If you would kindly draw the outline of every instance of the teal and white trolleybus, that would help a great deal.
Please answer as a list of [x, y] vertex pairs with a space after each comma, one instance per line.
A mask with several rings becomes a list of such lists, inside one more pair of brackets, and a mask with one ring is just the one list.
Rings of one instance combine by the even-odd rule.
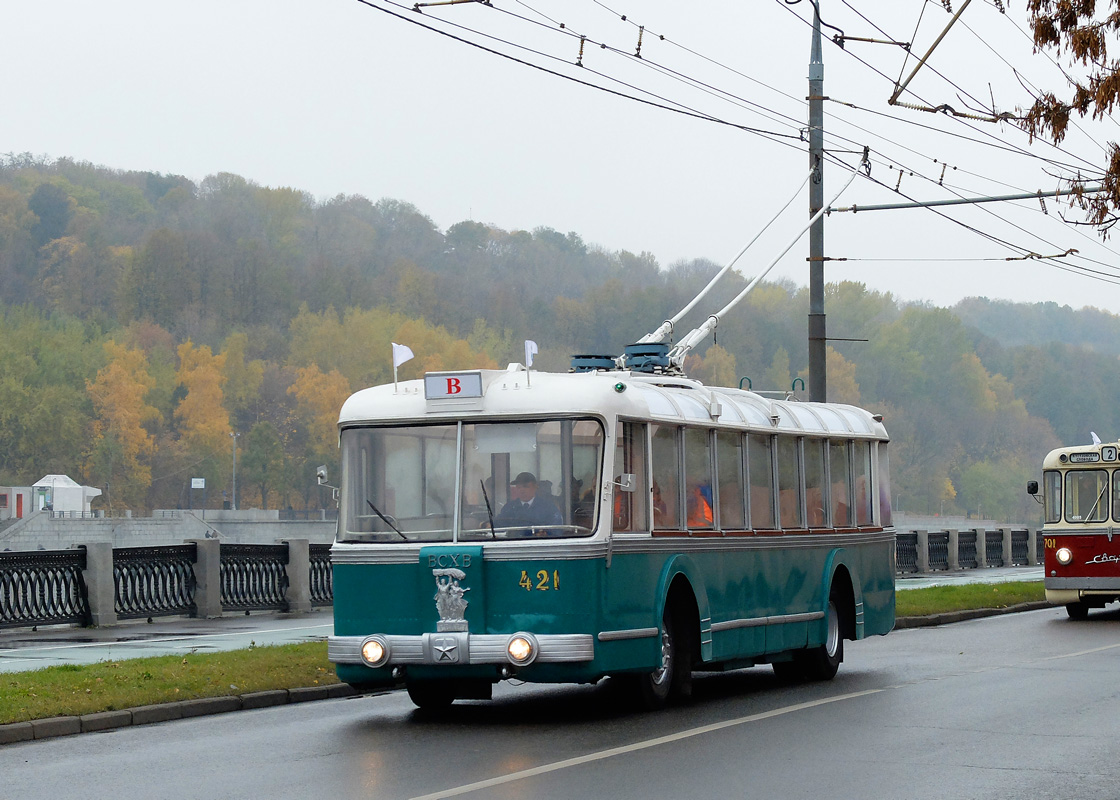
[[894, 532], [891, 521], [886, 432], [880, 417], [854, 406], [770, 398], [750, 391], [709, 387], [674, 373], [664, 344], [630, 346], [625, 357], [578, 356], [570, 373], [545, 373], [512, 364], [509, 369], [429, 373], [423, 379], [369, 388], [350, 396], [340, 412], [341, 470], [338, 535], [332, 550], [335, 628], [328, 653], [342, 681], [364, 689], [403, 682], [414, 702], [423, 707], [489, 697], [493, 684], [504, 679], [549, 682], [595, 682], [607, 675], [631, 684], [651, 708], [688, 693], [693, 670], [718, 671], [768, 663], [791, 678], [830, 679], [843, 659], [843, 641], [890, 632], [894, 623]]

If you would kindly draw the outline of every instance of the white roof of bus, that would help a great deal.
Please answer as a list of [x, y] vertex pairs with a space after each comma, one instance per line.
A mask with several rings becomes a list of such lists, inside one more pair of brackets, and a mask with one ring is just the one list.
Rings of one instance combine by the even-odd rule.
[[[1120, 452], [1120, 442], [1104, 442], [1099, 444], [1086, 444], [1078, 446], [1070, 446], [1054, 449], [1047, 454], [1043, 461], [1043, 469], [1053, 469], [1064, 468], [1072, 465], [1081, 468], [1115, 468], [1119, 463], [1114, 460], [1104, 460], [1100, 457], [1102, 449], [1107, 451], [1110, 447], [1113, 452]], [[1075, 458], [1070, 458], [1075, 454], [1095, 454], [1099, 457], [1094, 461], [1085, 460], [1079, 461]]]
[[[868, 411], [851, 405], [771, 399], [749, 391], [707, 386], [687, 378], [622, 371], [571, 373], [526, 372], [522, 370], [473, 370], [481, 373], [483, 397], [470, 401], [426, 400], [423, 379], [367, 388], [352, 395], [341, 408], [339, 425], [401, 422], [456, 417], [499, 417], [509, 415], [599, 414], [689, 423], [740, 426], [772, 432], [798, 432], [828, 436], [849, 436], [888, 439], [885, 427]], [[617, 392], [616, 385], [626, 387]]]

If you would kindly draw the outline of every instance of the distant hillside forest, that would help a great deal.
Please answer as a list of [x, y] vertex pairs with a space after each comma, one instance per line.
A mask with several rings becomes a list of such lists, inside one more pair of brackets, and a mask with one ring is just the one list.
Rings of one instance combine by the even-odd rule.
[[[319, 463], [337, 473], [336, 413], [350, 391], [391, 380], [390, 341], [408, 344], [417, 356], [399, 370], [403, 380], [433, 369], [495, 367], [520, 360], [524, 338], [539, 342], [538, 368], [565, 370], [572, 352], [616, 353], [683, 307], [719, 266], [702, 258], [661, 267], [650, 253], [611, 252], [556, 230], [508, 231], [467, 219], [443, 231], [407, 201], [340, 195], [324, 202], [293, 188], [267, 188], [226, 172], [196, 183], [179, 176], [113, 170], [68, 159], [50, 160], [21, 155], [0, 162], [0, 485], [28, 485], [48, 473], [64, 473], [104, 491], [98, 503], [115, 512], [202, 504], [189, 490], [191, 478], [207, 478], [209, 506], [219, 505], [232, 477], [235, 446], [240, 507], [318, 508], [330, 503], [313, 476]], [[1104, 311], [970, 299], [950, 309], [905, 303], [855, 282], [827, 287], [828, 332], [840, 338], [829, 350], [829, 398], [881, 412], [892, 436], [891, 471], [896, 509], [917, 514], [964, 514], [1022, 522], [1036, 522], [1039, 508], [1024, 493], [1025, 482], [1038, 476], [1042, 456], [1056, 445], [1120, 436], [1120, 319]], [[710, 384], [784, 390], [807, 373], [807, 290], [785, 282], [763, 282], [687, 363], [687, 373]], [[731, 273], [685, 331], [739, 292], [750, 278]]]

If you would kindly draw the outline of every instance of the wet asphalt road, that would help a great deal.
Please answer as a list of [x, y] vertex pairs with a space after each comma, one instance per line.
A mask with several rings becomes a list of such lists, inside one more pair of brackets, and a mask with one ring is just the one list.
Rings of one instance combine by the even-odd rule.
[[596, 687], [501, 687], [492, 703], [458, 703], [442, 715], [418, 713], [401, 692], [235, 713], [0, 747], [0, 797], [45, 797], [304, 798], [315, 795], [342, 798], [557, 798], [766, 797], [967, 798], [1116, 797], [1120, 774], [1115, 745], [1120, 709], [1114, 678], [1120, 668], [1120, 611], [1095, 612], [1087, 622], [1071, 623], [1058, 608], [909, 630], [847, 645], [847, 660], [832, 683], [783, 685], [767, 667], [696, 677], [694, 703], [655, 714], [634, 713], [607, 680]]

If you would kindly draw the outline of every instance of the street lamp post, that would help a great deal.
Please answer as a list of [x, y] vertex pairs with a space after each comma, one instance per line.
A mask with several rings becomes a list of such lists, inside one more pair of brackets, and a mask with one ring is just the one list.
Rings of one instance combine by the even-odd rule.
[[237, 487], [236, 480], [237, 458], [237, 440], [240, 435], [238, 432], [230, 432], [233, 444], [233, 463], [232, 482], [231, 505], [231, 510], [237, 510]]

